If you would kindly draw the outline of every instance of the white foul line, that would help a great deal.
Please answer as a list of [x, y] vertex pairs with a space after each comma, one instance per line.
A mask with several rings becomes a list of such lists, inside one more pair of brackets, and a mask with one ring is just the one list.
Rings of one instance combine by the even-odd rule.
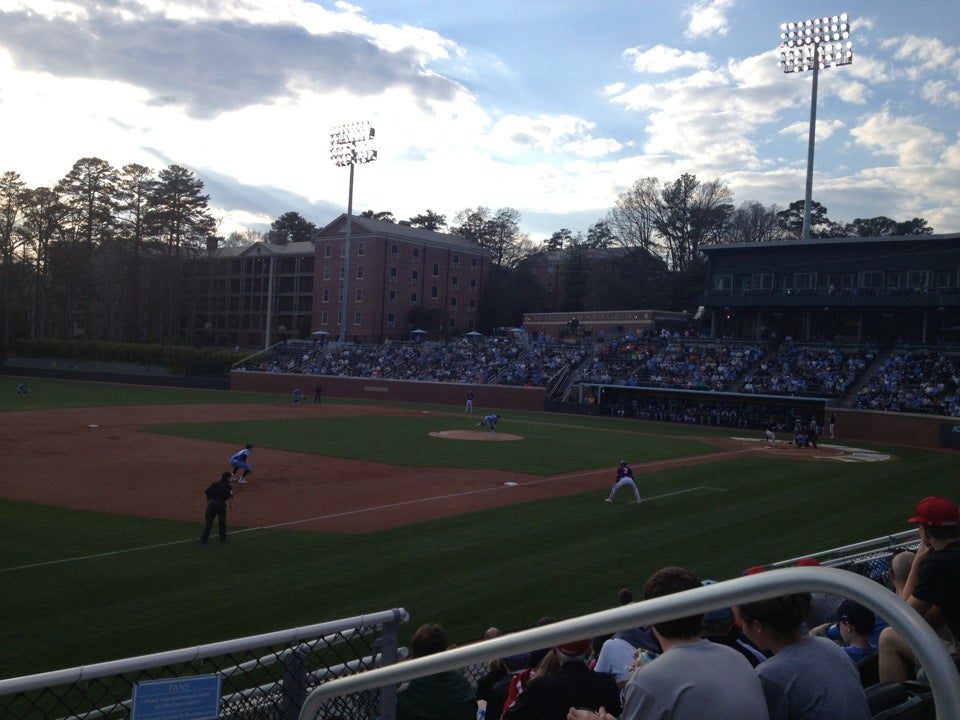
[[[493, 487], [422, 498], [301, 519], [231, 531], [232, 536], [246, 533], [280, 528], [396, 508], [405, 506], [502, 490], [511, 488], [504, 486]], [[88, 555], [52, 560], [0, 569], [0, 573], [38, 568], [150, 550], [182, 544], [197, 543], [198, 539], [190, 539], [124, 549]], [[586, 471], [579, 473], [549, 477], [522, 483], [519, 487], [576, 478], [596, 474], [601, 471]], [[706, 486], [699, 486], [664, 494], [645, 498], [644, 502], [701, 490], [727, 492], [723, 489]], [[733, 454], [741, 450], [705, 456], [710, 457]], [[670, 463], [669, 459], [648, 465]]]

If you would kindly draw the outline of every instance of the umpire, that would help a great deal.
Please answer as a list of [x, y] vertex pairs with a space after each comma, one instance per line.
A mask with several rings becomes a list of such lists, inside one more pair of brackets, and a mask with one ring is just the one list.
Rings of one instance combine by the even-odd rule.
[[205, 523], [200, 538], [201, 543], [206, 544], [212, 529], [214, 518], [218, 518], [218, 527], [220, 542], [227, 542], [226, 529], [226, 521], [227, 501], [233, 497], [230, 472], [224, 472], [219, 481], [215, 481], [204, 491], [208, 501], [205, 510]]

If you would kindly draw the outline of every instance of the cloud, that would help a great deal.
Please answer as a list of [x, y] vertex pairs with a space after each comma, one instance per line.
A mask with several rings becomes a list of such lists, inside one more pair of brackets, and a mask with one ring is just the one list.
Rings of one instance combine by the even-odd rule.
[[701, 0], [687, 9], [685, 13], [690, 18], [685, 33], [688, 38], [697, 38], [712, 35], [726, 35], [729, 29], [729, 21], [726, 14], [735, 6], [734, 0]]
[[347, 90], [356, 95], [377, 95], [389, 88], [404, 87], [426, 100], [450, 100], [457, 91], [456, 83], [423, 70], [424, 52], [400, 42], [397, 33], [383, 35], [384, 46], [363, 35], [340, 31], [318, 34], [292, 22], [257, 24], [244, 19], [183, 19], [146, 11], [142, 4], [118, 1], [113, 12], [96, 5], [80, 18], [71, 14], [39, 17], [25, 10], [0, 13], [0, 41], [20, 70], [48, 73], [56, 77], [116, 81], [148, 91], [150, 105], [181, 107], [194, 117], [207, 118], [256, 104], [273, 102], [302, 90], [325, 93]]
[[867, 148], [875, 154], [896, 158], [899, 165], [906, 166], [928, 165], [936, 161], [945, 149], [946, 139], [943, 134], [927, 127], [920, 121], [911, 117], [895, 117], [887, 107], [880, 111], [865, 115], [858, 124], [851, 129], [851, 135], [858, 144]]
[[662, 45], [658, 45], [647, 50], [636, 48], [627, 49], [623, 52], [623, 56], [636, 72], [666, 73], [685, 68], [703, 69], [710, 66], [710, 57], [707, 53], [684, 51]]
[[510, 115], [497, 120], [486, 139], [493, 152], [499, 156], [510, 156], [533, 152], [555, 155], [572, 155], [578, 158], [600, 158], [620, 150], [623, 146], [614, 139], [593, 137], [594, 123], [569, 115], [550, 116], [542, 115], [537, 117]]

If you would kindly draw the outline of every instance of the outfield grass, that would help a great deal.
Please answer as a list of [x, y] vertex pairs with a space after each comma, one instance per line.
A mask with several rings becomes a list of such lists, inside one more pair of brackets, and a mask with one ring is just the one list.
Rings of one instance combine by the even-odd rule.
[[[917, 499], [930, 494], [957, 496], [960, 459], [956, 454], [893, 447], [894, 461], [868, 464], [793, 461], [785, 454], [666, 470], [638, 477], [647, 502], [642, 506], [602, 503], [605, 492], [592, 492], [470, 514], [362, 536], [282, 531], [238, 532], [228, 544], [198, 545], [196, 525], [73, 511], [0, 501], [0, 595], [6, 652], [0, 655], [0, 678], [194, 645], [401, 606], [411, 613], [406, 638], [420, 622], [439, 620], [457, 642], [479, 637], [488, 626], [517, 629], [544, 615], [566, 617], [614, 605], [619, 587], [630, 586], [638, 593], [650, 572], [667, 564], [683, 564], [705, 579], [737, 576], [743, 568], [901, 531]], [[608, 467], [622, 456], [638, 462], [664, 452], [703, 450], [683, 433], [705, 434], [700, 428], [539, 413], [510, 413], [501, 428], [529, 438], [523, 443], [487, 443], [482, 450], [496, 449], [495, 467], [549, 474], [586, 467]], [[257, 434], [258, 445], [416, 465], [421, 452], [440, 453], [433, 465], [465, 466], [457, 442], [426, 443], [421, 427], [410, 431], [425, 445], [413, 447], [406, 428], [421, 417], [338, 419], [340, 436], [312, 419], [277, 423], [274, 435]], [[0, 412], [36, 407], [245, 401], [278, 402], [278, 397], [31, 380], [34, 391], [24, 403], [14, 398], [15, 379], [0, 378]], [[255, 428], [218, 425], [163, 427], [163, 432], [236, 441]], [[355, 440], [364, 431], [381, 440], [369, 445]]]

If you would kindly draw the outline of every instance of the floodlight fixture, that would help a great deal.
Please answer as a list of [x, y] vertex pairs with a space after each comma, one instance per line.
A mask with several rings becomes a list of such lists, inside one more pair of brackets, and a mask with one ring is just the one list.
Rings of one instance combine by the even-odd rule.
[[354, 169], [354, 165], [372, 162], [377, 159], [377, 152], [369, 146], [375, 135], [375, 130], [369, 122], [362, 121], [335, 126], [330, 132], [330, 150], [331, 158], [338, 167], [350, 166], [349, 185], [344, 247], [342, 287], [339, 300], [340, 312], [340, 324], [339, 341], [343, 344], [346, 340], [348, 290], [349, 292], [350, 245], [351, 241]]
[[781, 28], [778, 64], [785, 74], [812, 71], [812, 88], [804, 216], [802, 237], [805, 241], [810, 239], [810, 232], [817, 95], [819, 71], [831, 67], [850, 65], [853, 60], [853, 44], [849, 40], [851, 30], [848, 13], [842, 13], [831, 17], [815, 18], [793, 22], [782, 23]]

